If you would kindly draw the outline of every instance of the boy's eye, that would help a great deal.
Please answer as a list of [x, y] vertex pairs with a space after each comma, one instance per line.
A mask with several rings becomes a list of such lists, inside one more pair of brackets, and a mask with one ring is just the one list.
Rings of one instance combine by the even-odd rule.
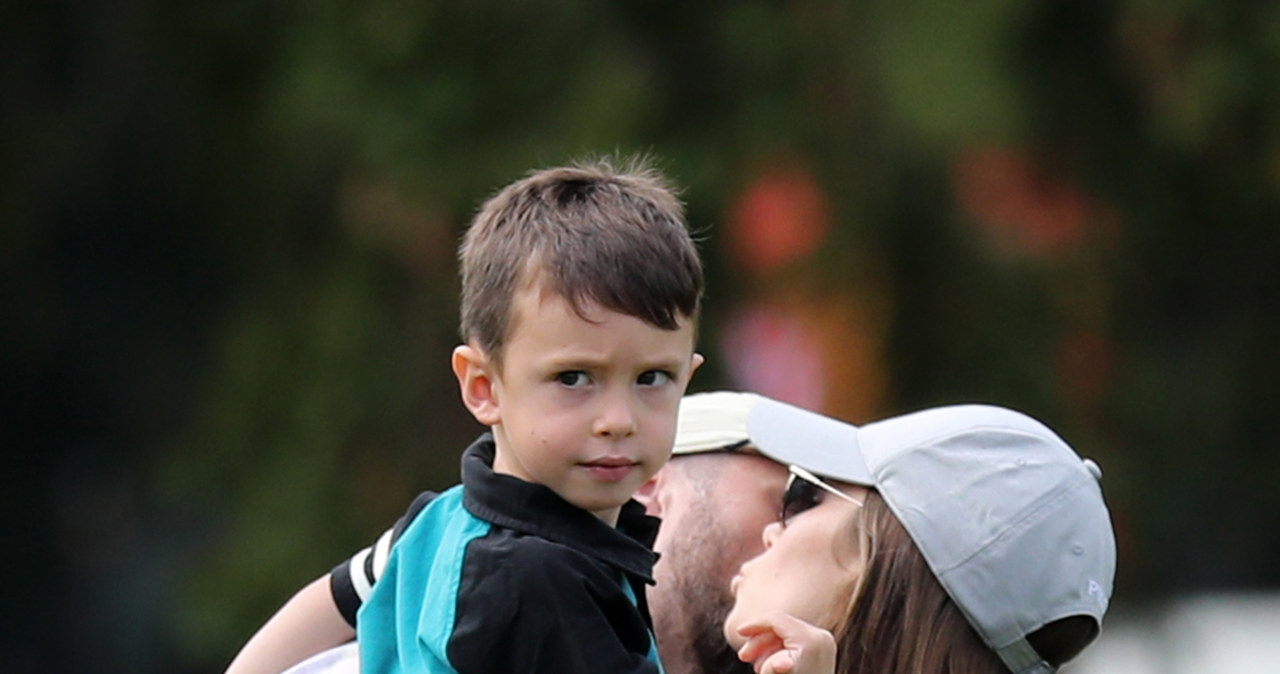
[[562, 385], [570, 388], [574, 388], [586, 385], [589, 381], [586, 373], [582, 371], [565, 371], [557, 374], [555, 378]]
[[637, 383], [643, 386], [657, 386], [665, 384], [671, 380], [672, 376], [668, 372], [657, 370], [650, 370], [641, 374], [637, 379]]

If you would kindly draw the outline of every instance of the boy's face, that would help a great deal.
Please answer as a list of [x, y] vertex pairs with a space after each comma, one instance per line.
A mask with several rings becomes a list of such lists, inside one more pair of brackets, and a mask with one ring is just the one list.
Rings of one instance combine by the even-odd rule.
[[470, 353], [482, 374], [470, 383], [459, 373], [464, 399], [478, 420], [492, 427], [497, 447], [494, 470], [549, 487], [572, 504], [589, 511], [612, 525], [621, 507], [668, 459], [672, 450], [679, 402], [692, 374], [703, 358], [693, 353], [694, 327], [687, 320], [675, 331], [662, 330], [639, 319], [588, 304], [580, 317], [566, 300], [535, 283], [516, 294], [512, 306], [512, 332], [504, 348], [501, 372], [476, 348], [464, 345], [455, 351], [455, 373], [460, 353]]

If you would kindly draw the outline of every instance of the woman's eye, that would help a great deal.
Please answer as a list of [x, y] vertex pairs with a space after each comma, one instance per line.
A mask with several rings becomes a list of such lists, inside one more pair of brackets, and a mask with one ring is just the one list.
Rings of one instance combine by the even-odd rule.
[[673, 378], [670, 374], [664, 371], [656, 370], [652, 370], [642, 373], [638, 378], [637, 383], [643, 386], [658, 386], [668, 383]]
[[562, 385], [570, 388], [574, 388], [586, 385], [588, 382], [588, 378], [585, 372], [579, 371], [569, 371], [556, 374], [556, 380]]
[[780, 519], [784, 527], [788, 524], [789, 520], [803, 512], [819, 505], [822, 501], [824, 495], [823, 491], [803, 479], [793, 479], [783, 496]]

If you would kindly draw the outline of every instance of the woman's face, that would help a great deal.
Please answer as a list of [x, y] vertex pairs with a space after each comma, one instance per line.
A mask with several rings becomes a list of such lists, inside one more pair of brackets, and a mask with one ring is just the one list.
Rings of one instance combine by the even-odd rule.
[[[767, 525], [763, 533], [765, 551], [743, 564], [731, 584], [735, 602], [724, 624], [725, 637], [734, 648], [740, 648], [746, 641], [737, 631], [738, 627], [776, 611], [782, 611], [825, 629], [834, 630], [861, 570], [861, 563], [848, 521], [859, 506], [815, 487], [809, 493], [811, 508], [788, 517], [785, 524], [777, 522]], [[836, 488], [860, 502], [865, 499], [866, 489], [834, 482]]]

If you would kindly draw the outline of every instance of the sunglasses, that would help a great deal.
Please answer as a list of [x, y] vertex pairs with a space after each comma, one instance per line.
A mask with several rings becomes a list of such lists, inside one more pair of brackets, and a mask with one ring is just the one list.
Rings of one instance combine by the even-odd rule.
[[790, 465], [788, 469], [790, 473], [786, 489], [783, 496], [780, 514], [780, 520], [783, 526], [787, 526], [791, 518], [820, 504], [825, 496], [824, 492], [828, 493], [861, 507], [862, 502], [837, 489], [810, 472], [796, 465]]

